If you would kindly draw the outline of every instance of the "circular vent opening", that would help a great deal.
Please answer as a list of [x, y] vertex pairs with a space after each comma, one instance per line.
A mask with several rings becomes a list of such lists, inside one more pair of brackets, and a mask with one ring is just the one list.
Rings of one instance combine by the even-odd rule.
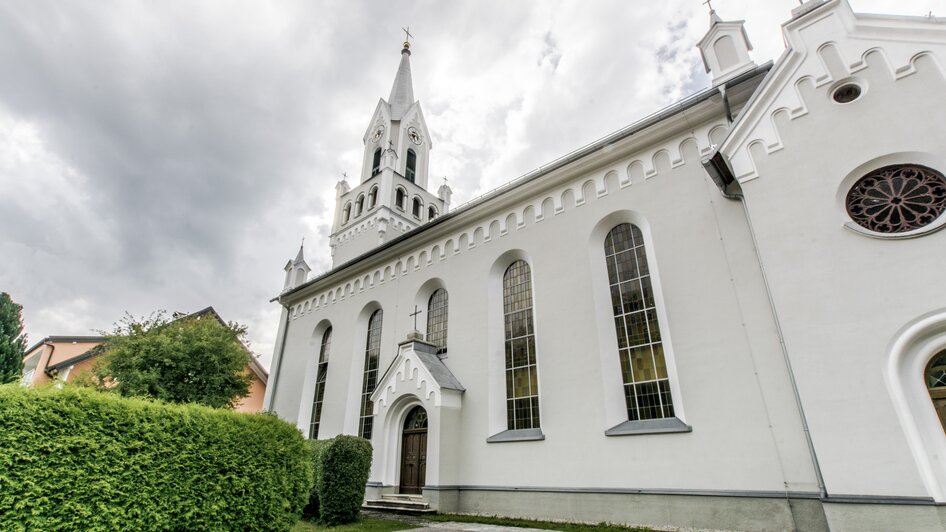
[[852, 83], [847, 83], [839, 87], [833, 92], [832, 97], [835, 102], [844, 104], [852, 102], [860, 97], [862, 93], [861, 87], [859, 85]]

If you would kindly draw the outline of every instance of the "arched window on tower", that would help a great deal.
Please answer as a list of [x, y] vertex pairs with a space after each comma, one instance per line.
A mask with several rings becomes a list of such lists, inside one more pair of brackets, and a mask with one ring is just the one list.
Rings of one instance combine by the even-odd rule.
[[322, 409], [328, 362], [332, 331], [332, 326], [327, 328], [322, 337], [319, 355], [319, 359], [316, 384], [314, 395], [309, 435], [309, 439], [317, 439]]
[[434, 206], [430, 206], [428, 209], [428, 220], [432, 220], [438, 216], [438, 214], [437, 210]]
[[363, 194], [358, 196], [355, 205], [355, 212], [354, 216], [357, 217], [361, 215], [363, 211], [365, 198]]
[[427, 321], [427, 341], [437, 346], [437, 355], [447, 353], [447, 334], [448, 312], [448, 292], [441, 288], [434, 291], [430, 297], [428, 302]]
[[342, 223], [343, 224], [347, 223], [350, 219], [351, 215], [351, 203], [347, 203], [344, 208], [343, 210]]
[[371, 441], [373, 424], [373, 403], [369, 400], [377, 383], [381, 340], [382, 310], [378, 308], [369, 318], [367, 331], [363, 385], [359, 425], [359, 435]]
[[924, 379], [936, 412], [945, 431], [946, 429], [946, 349], [935, 354], [926, 367], [925, 372]]
[[503, 276], [503, 293], [505, 336], [505, 361], [507, 409], [507, 426], [508, 430], [533, 429], [540, 428], [539, 402], [536, 349], [533, 315], [533, 304], [530, 266], [524, 260], [517, 260], [508, 267]]
[[413, 202], [412, 209], [412, 213], [415, 218], [421, 218], [423, 206], [421, 199], [418, 197], [414, 197]]
[[670, 385], [658, 321], [655, 301], [642, 233], [637, 226], [627, 223], [623, 223], [611, 229], [605, 240], [605, 251], [613, 312], [614, 316], [627, 412], [629, 421], [668, 418], [674, 417]]
[[395, 204], [400, 210], [405, 210], [406, 194], [404, 190], [400, 187], [396, 189]]
[[373, 209], [377, 204], [378, 187], [372, 187], [368, 195], [368, 210]]
[[375, 151], [373, 155], [372, 168], [371, 175], [373, 176], [378, 174], [381, 170], [381, 162], [382, 150], [379, 146]]
[[408, 149], [407, 153], [405, 175], [406, 179], [413, 183], [415, 182], [416, 170], [416, 154], [413, 149]]

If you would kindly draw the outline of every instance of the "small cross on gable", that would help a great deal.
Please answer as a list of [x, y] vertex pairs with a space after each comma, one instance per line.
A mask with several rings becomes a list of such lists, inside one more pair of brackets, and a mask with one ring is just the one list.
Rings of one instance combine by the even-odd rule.
[[421, 310], [415, 305], [414, 309], [414, 313], [408, 314], [413, 317], [413, 328], [416, 332], [417, 328], [417, 317], [421, 312]]

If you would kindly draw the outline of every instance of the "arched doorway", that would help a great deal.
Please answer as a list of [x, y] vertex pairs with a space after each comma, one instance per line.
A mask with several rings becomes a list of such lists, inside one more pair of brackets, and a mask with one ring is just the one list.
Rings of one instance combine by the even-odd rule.
[[926, 367], [924, 376], [924, 380], [928, 390], [935, 409], [944, 428], [946, 431], [946, 349], [934, 355]]
[[425, 484], [426, 474], [427, 432], [428, 427], [427, 414], [423, 407], [417, 405], [408, 414], [404, 423], [402, 437], [400, 477], [399, 492], [403, 494], [421, 494]]

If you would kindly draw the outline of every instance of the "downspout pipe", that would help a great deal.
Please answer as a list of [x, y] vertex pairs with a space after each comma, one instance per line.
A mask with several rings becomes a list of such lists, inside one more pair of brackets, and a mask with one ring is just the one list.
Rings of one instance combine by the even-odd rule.
[[272, 412], [280, 374], [281, 364], [285, 348], [288, 331], [288, 326], [290, 317], [289, 308], [285, 304], [280, 301], [280, 305], [284, 308], [285, 319], [281, 325], [281, 330], [282, 338], [278, 350], [274, 359], [274, 370], [271, 374], [272, 378], [271, 383], [271, 390], [268, 394], [269, 399], [268, 404], [264, 405], [263, 411], [268, 412]]
[[756, 235], [748, 209], [747, 201], [724, 156], [717, 150], [710, 158], [703, 161], [703, 165], [724, 198], [741, 203], [749, 231], [753, 248], [759, 267], [766, 295], [773, 318], [780, 347], [802, 426], [803, 431], [816, 477], [820, 498], [825, 501], [828, 496], [824, 479], [805, 413], [777, 310], [757, 242]]

